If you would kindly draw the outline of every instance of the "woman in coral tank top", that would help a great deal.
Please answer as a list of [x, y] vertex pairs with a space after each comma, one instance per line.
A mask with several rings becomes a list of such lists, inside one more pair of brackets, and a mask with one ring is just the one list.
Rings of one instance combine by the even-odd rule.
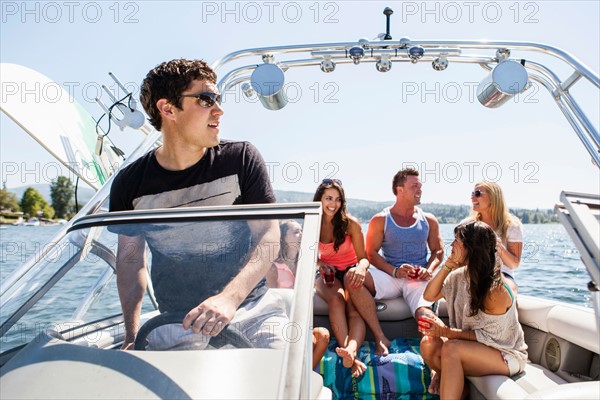
[[366, 329], [364, 321], [355, 308], [344, 288], [349, 286], [357, 287], [363, 284], [366, 272], [370, 264], [366, 256], [364, 237], [361, 226], [357, 219], [348, 214], [345, 195], [340, 179], [324, 179], [317, 189], [313, 200], [321, 202], [323, 210], [320, 233], [318, 267], [321, 275], [315, 282], [317, 294], [328, 303], [330, 324], [334, 335], [339, 345], [335, 352], [342, 358], [344, 366], [352, 369], [353, 376], [358, 376], [364, 373], [367, 366], [357, 358], [357, 351], [364, 339]]

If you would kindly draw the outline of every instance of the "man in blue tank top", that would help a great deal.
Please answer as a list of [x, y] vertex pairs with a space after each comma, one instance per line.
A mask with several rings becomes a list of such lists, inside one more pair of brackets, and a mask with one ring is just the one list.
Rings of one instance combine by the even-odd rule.
[[408, 168], [398, 172], [393, 179], [393, 191], [397, 199], [394, 205], [377, 214], [371, 219], [367, 233], [366, 248], [368, 259], [374, 267], [367, 272], [363, 287], [349, 290], [353, 303], [375, 336], [377, 354], [386, 355], [390, 340], [385, 337], [376, 313], [375, 300], [403, 297], [415, 318], [426, 313], [433, 313], [430, 307], [432, 303], [424, 300], [422, 295], [429, 279], [443, 260], [443, 240], [440, 234], [438, 221], [432, 214], [423, 212], [419, 207], [422, 191], [418, 170]]

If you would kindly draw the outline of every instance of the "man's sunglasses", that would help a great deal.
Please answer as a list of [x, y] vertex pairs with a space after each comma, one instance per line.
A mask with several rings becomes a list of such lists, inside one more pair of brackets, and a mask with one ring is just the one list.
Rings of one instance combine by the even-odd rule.
[[477, 197], [478, 198], [482, 196], [482, 195], [486, 193], [481, 191], [482, 190], [477, 189], [475, 190], [471, 193], [471, 196]]
[[342, 186], [342, 181], [338, 179], [334, 179], [326, 178], [322, 180], [322, 184], [327, 185], [331, 185], [334, 183], [335, 183], [340, 186]]
[[216, 93], [210, 92], [204, 92], [196, 94], [181, 94], [180, 97], [192, 97], [197, 99], [198, 103], [201, 107], [208, 108], [212, 107], [216, 103], [221, 104], [221, 95]]

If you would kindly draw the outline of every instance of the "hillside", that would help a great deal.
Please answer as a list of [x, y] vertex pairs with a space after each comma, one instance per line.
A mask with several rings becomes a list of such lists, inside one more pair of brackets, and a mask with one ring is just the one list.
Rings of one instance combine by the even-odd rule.
[[[468, 216], [471, 209], [470, 205], [451, 205], [432, 203], [425, 203], [420, 206], [424, 211], [429, 212], [435, 215], [440, 223], [456, 224]], [[377, 213], [383, 209], [393, 204], [393, 200], [386, 202], [380, 202], [358, 199], [348, 198], [348, 211], [362, 222], [366, 223]], [[523, 223], [557, 223], [558, 220], [551, 209], [544, 210], [514, 209], [510, 209], [510, 212], [517, 216]], [[275, 190], [275, 194], [278, 202], [297, 202], [312, 201], [313, 194], [301, 192]]]
[[[440, 223], [448, 223], [455, 224], [468, 216], [470, 209], [470, 205], [450, 205], [431, 203], [425, 203], [421, 205], [423, 210], [434, 214], [438, 219]], [[348, 211], [362, 222], [366, 223], [377, 213], [383, 209], [393, 204], [392, 198], [389, 202], [380, 202], [367, 200], [348, 198]], [[511, 209], [511, 212], [521, 219], [522, 223], [557, 223], [558, 221], [552, 210], [543, 210]], [[275, 190], [277, 201], [283, 203], [312, 201], [313, 194], [304, 192], [287, 191]], [[9, 189], [20, 200], [24, 192], [28, 187], [32, 187], [39, 191], [46, 200], [50, 201], [50, 185], [46, 184], [36, 184], [25, 186]], [[86, 203], [92, 196], [94, 191], [86, 187], [80, 187], [78, 191], [78, 199], [80, 203]]]

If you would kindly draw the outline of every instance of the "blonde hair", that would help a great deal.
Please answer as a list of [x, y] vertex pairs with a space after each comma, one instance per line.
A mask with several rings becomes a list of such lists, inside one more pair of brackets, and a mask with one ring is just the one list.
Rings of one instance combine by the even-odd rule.
[[[502, 241], [506, 243], [508, 227], [511, 223], [518, 224], [520, 223], [518, 219], [510, 214], [505, 202], [502, 190], [500, 186], [497, 183], [489, 181], [482, 181], [475, 184], [475, 186], [481, 187], [489, 197], [490, 201], [490, 206], [489, 211], [493, 225], [493, 229], [499, 233]], [[474, 210], [471, 211], [471, 219], [478, 221], [482, 221], [481, 213]]]

